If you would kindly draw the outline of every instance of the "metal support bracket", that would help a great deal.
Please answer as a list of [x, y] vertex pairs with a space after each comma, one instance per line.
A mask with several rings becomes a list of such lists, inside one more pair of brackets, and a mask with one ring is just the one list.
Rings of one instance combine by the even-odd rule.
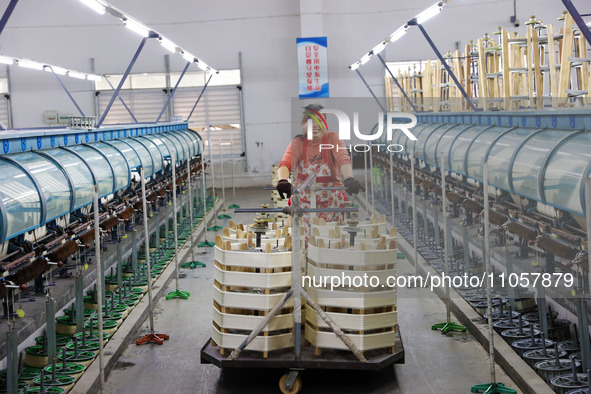
[[586, 24], [583, 20], [581, 15], [576, 8], [572, 3], [571, 0], [561, 0], [567, 10], [570, 14], [589, 44], [591, 45], [591, 32]]
[[104, 112], [96, 126], [97, 130], [101, 126], [105, 119], [113, 104], [131, 71], [131, 70], [149, 38], [155, 38], [159, 35], [152, 33], [147, 37], [144, 37], [135, 53], [124, 74], [116, 89], [111, 98]]
[[64, 90], [79, 112], [83, 117], [86, 116], [73, 97], [58, 75], [54, 72], [53, 67], [49, 65], [44, 65], [44, 67], [46, 67], [50, 69], [52, 73], [56, 78], [61, 86]]
[[209, 83], [213, 75], [210, 75], [206, 83], [201, 91], [199, 96], [194, 105], [192, 108], [192, 109], [186, 120], [187, 123], [190, 119], [203, 94], [208, 86]]
[[173, 97], [178, 87], [188, 68], [192, 63], [193, 62], [187, 62], [187, 63], [184, 68], [171, 93], [168, 97], [157, 119], [156, 118], [156, 123], [158, 123], [165, 111]]
[[9, 18], [10, 18], [12, 13], [18, 2], [18, 0], [11, 0], [6, 9], [1, 19], [0, 20], [0, 34], [1, 34], [5, 27], [7, 23]]
[[379, 53], [377, 56], [384, 66], [384, 67], [388, 72], [390, 75], [392, 79], [396, 84], [412, 108], [414, 112], [417, 112], [417, 110], [413, 103], [410, 99], [405, 91], [398, 81], [394, 76], [390, 69], [387, 66], [384, 60]]
[[[121, 102], [130, 115], [136, 124], [138, 121], [131, 110], [130, 109], [126, 104], [122, 97], [118, 93], [118, 97]], [[105, 77], [104, 78], [112, 89], [115, 90], [115, 88], [105, 75]]]
[[359, 69], [354, 70], [356, 71], [358, 75], [361, 79], [372, 95], [373, 97], [384, 113], [386, 113], [387, 112], [376, 96], [373, 91], [368, 84], [360, 72]]
[[481, 111], [481, 109], [478, 109], [474, 104], [449, 66], [432, 40], [422, 25], [416, 22], [416, 19], [408, 22], [409, 25], [414, 25], [418, 27], [423, 35], [446, 70], [454, 81], [454, 82], [473, 111]]

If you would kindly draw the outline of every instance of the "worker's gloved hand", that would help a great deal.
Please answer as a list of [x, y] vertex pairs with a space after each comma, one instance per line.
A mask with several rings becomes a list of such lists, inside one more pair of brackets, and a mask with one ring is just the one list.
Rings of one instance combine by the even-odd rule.
[[346, 179], [345, 178], [344, 184], [346, 191], [349, 195], [357, 194], [361, 191], [366, 191], [365, 187], [358, 181], [355, 178], [351, 177]]
[[292, 193], [292, 186], [290, 182], [286, 179], [282, 179], [277, 182], [276, 190], [278, 191], [279, 195], [282, 199], [291, 197]]

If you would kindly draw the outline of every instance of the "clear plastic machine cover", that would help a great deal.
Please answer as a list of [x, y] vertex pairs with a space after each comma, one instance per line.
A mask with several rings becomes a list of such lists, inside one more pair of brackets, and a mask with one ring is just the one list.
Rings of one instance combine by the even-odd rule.
[[115, 192], [125, 187], [130, 184], [131, 171], [125, 158], [118, 150], [107, 144], [100, 142], [90, 144], [93, 148], [98, 149], [107, 159], [111, 165], [115, 176]]
[[93, 175], [88, 166], [84, 161], [74, 154], [65, 150], [56, 148], [56, 149], [43, 150], [42, 152], [50, 156], [56, 160], [68, 175], [74, 189], [74, 209], [77, 209], [90, 203], [93, 201], [93, 189], [94, 191]]
[[120, 140], [113, 140], [108, 143], [115, 147], [118, 151], [122, 153], [126, 160], [130, 170], [134, 170], [138, 168], [142, 165], [140, 158], [138, 154], [131, 146]]
[[[394, 132], [391, 143], [404, 145], [404, 154], [410, 154], [414, 145], [415, 156], [429, 165], [440, 166], [438, 152], [444, 151], [448, 156], [444, 167], [475, 180], [482, 181], [482, 165], [487, 159], [489, 170], [489, 183], [506, 191], [527, 197], [579, 215], [584, 215], [584, 179], [591, 170], [591, 132], [572, 133], [574, 130], [513, 128], [497, 126], [440, 124], [432, 123], [421, 123], [411, 130], [418, 139], [414, 144], [399, 131]], [[382, 137], [381, 142], [388, 142]]]
[[52, 161], [42, 156], [31, 153], [24, 153], [20, 154], [10, 155], [11, 159], [17, 162], [28, 171], [31, 176], [35, 178], [41, 189], [42, 195], [45, 201], [45, 220], [48, 221], [52, 220], [70, 212], [72, 192], [67, 178], [63, 171]]
[[136, 141], [132, 138], [126, 138], [121, 140], [120, 139], [121, 143], [129, 145], [135, 151], [139, 158], [144, 171], [144, 177], [151, 177], [154, 173], [154, 159], [147, 148], [142, 144]]
[[3, 217], [3, 232], [2, 237], [7, 239], [13, 236], [24, 233], [30, 229], [37, 227], [41, 223], [42, 213], [41, 196], [35, 185], [31, 179], [24, 171], [14, 164], [4, 161], [0, 161], [0, 193], [0, 197], [6, 217]]
[[583, 197], [584, 185], [584, 181], [591, 162], [591, 132], [585, 132], [576, 135], [566, 141], [556, 149], [550, 157], [546, 167], [543, 182], [543, 190], [545, 198], [547, 202], [556, 206], [562, 206], [570, 208], [574, 212], [582, 213], [584, 204]]
[[539, 180], [546, 155], [550, 153], [559, 140], [568, 135], [569, 131], [563, 130], [544, 130], [531, 136], [518, 151], [513, 163], [511, 177], [513, 189], [516, 192], [538, 201], [541, 201], [541, 192], [539, 188]]
[[115, 189], [114, 177], [113, 170], [106, 158], [94, 149], [83, 145], [74, 145], [67, 148], [79, 154], [90, 167], [97, 181], [99, 198], [107, 196], [113, 193]]
[[512, 158], [515, 152], [524, 140], [535, 131], [535, 129], [517, 128], [506, 133], [495, 142], [490, 149], [488, 156], [488, 161], [489, 183], [505, 190], [510, 190], [509, 179], [509, 171]]
[[146, 178], [163, 169], [163, 158], [169, 156], [171, 151], [175, 153], [177, 163], [202, 152], [197, 133], [187, 130], [174, 132], [102, 142], [7, 155], [5, 160], [0, 160], [0, 220], [1, 228], [0, 237], [2, 242], [44, 224], [43, 219], [47, 222], [92, 203], [95, 177], [98, 184], [98, 197], [104, 197], [128, 186], [130, 182], [131, 172], [142, 165]]
[[150, 157], [152, 158], [153, 166], [153, 173], [156, 173], [162, 170], [163, 166], [163, 155], [160, 148], [153, 142], [153, 136], [146, 136], [144, 137], [135, 137], [131, 139], [134, 140], [138, 143], [142, 144], [149, 152]]
[[186, 141], [175, 133], [169, 133], [171, 132], [167, 133], [163, 133], [160, 135], [164, 138], [167, 138], [171, 140], [175, 145], [177, 148], [177, 150], [179, 157], [176, 161], [178, 162], [179, 161], [184, 160], [189, 156], [188, 153], [188, 148], [186, 145]]
[[157, 136], [157, 137], [162, 140], [169, 149], [169, 151], [174, 151], [175, 155], [175, 162], [179, 162], [183, 160], [184, 160], [185, 156], [184, 155], [184, 150], [182, 147], [181, 143], [176, 139], [169, 136], [163, 135], [165, 134], [161, 134]]

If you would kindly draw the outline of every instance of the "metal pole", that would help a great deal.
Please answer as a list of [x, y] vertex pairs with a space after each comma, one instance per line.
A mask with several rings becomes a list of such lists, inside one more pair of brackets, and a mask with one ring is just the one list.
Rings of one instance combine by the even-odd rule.
[[365, 193], [365, 197], [367, 202], [369, 203], [369, 195], [370, 191], [368, 185], [367, 165], [367, 152], [364, 152], [364, 173]]
[[101, 252], [99, 217], [98, 196], [98, 188], [95, 183], [93, 196], [94, 198], [94, 221], [95, 243], [95, 255], [97, 275], [96, 280], [97, 301], [98, 315], [99, 354], [100, 386], [100, 391], [102, 392], [104, 386], [105, 380], [103, 358], [104, 347], [103, 342], [103, 326], [102, 291], [104, 280], [104, 272], [100, 269], [101, 265]]
[[233, 151], [233, 136], [234, 135], [230, 134], [230, 150], [232, 167], [231, 178], [232, 187], [233, 201], [232, 207], [236, 206], [235, 185], [234, 181], [235, 171], [234, 172], [235, 167]]
[[[449, 251], [448, 226], [447, 210], [446, 181], [445, 170], [442, 165], [440, 168], [441, 173], [442, 191], [442, 212], [443, 216], [444, 246], [444, 271], [445, 275], [449, 275]], [[446, 312], [447, 322], [451, 322], [450, 299], [450, 288], [449, 284], [445, 281], [446, 305]], [[440, 154], [441, 161], [439, 162], [443, 163], [444, 159], [444, 154], [442, 151]], [[415, 247], [415, 254], [416, 252], [416, 245]], [[413, 214], [414, 217], [414, 211]]]
[[6, 69], [6, 77], [8, 88], [8, 95], [3, 96], [7, 99], [7, 106], [8, 124], [8, 128], [14, 128], [13, 121], [12, 99], [11, 77], [10, 76], [10, 68], [7, 64]]
[[414, 250], [415, 272], [418, 277], [418, 255], [417, 232], [417, 216], [416, 193], [415, 170], [415, 166], [414, 147], [411, 154], [411, 183], [412, 201], [412, 205], [413, 213], [412, 211], [413, 229], [413, 240]]
[[454, 82], [473, 111], [478, 111], [471, 99], [468, 95], [455, 75], [427, 33], [421, 24], [416, 23], [416, 21], [413, 23], [409, 22], [409, 25], [414, 25], [418, 26], [420, 30], [431, 47], [445, 68], [449, 75], [454, 81]]
[[[121, 102], [130, 115], [136, 124], [138, 121], [129, 107], [128, 107], [123, 99], [119, 93], [118, 97]], [[112, 89], [115, 90], [114, 86], [112, 84], [106, 76], [104, 76], [105, 79]]]
[[171, 151], [172, 184], [173, 208], [173, 224], [174, 244], [174, 248], [175, 252], [174, 256], [175, 268], [176, 272], [175, 279], [176, 291], [179, 292], [179, 274], [178, 255], [177, 251], [178, 247], [178, 235], [177, 212], [177, 207], [176, 184], [176, 168], [175, 153]]
[[[167, 98], [170, 94], [171, 83], [170, 78], [170, 57], [167, 53], [165, 56], [164, 54], [165, 76], [166, 90]], [[173, 101], [173, 105], [167, 107], [167, 116], [165, 120], [170, 121], [172, 116], [174, 112], [174, 103]]]
[[[240, 82], [240, 86], [238, 86], [239, 92], [240, 114], [241, 140], [242, 138], [242, 152], [245, 158], [247, 153], [246, 141], [246, 137], [245, 132], [246, 134], [245, 119], [244, 108], [243, 89], [242, 85], [243, 85], [242, 60], [242, 52], [238, 53], [239, 60]], [[245, 159], [245, 166], [244, 168], [247, 172], [247, 162]]]
[[300, 236], [300, 215], [298, 211], [300, 208], [300, 197], [299, 192], [292, 195], [292, 209], [295, 214], [292, 217], [292, 275], [293, 303], [294, 335], [295, 357], [296, 360], [300, 360], [301, 348], [301, 298], [302, 290], [300, 257], [301, 253]]
[[374, 181], [374, 177], [373, 158], [373, 154], [372, 152], [373, 150], [370, 145], [369, 153], [370, 167], [370, 171], [371, 179], [370, 177], [371, 195], [371, 203], [373, 207], [373, 211], [375, 214], [376, 210], [375, 204]]
[[385, 113], [387, 112], [374, 93], [358, 69], [355, 70], [372, 95], [375, 100], [382, 110], [384, 114]]
[[192, 63], [193, 62], [187, 62], [187, 63], [184, 68], [171, 93], [172, 94], [169, 94], [167, 99], [157, 119], [156, 118], [156, 123], [158, 123], [165, 111], [173, 97], [178, 87], [188, 68]]
[[386, 64], [384, 60], [379, 53], [377, 56], [384, 66], [390, 75], [392, 79], [396, 84], [401, 92], [412, 108], [414, 112], [418, 112], [416, 108], [397, 79], [398, 78], [395, 78], [393, 74]]
[[222, 149], [222, 145], [221, 138], [219, 138], [218, 141], [218, 146], [220, 162], [221, 185], [222, 193], [222, 201], [223, 199], [222, 207], [222, 211], [225, 211], [225, 190], [224, 179], [223, 164]]
[[86, 116], [82, 110], [77, 103], [69, 91], [64, 84], [59, 76], [54, 72], [53, 67], [49, 65], [45, 65], [44, 67], [46, 67], [50, 69], [52, 73], [56, 78], [61, 86], [64, 90], [79, 112], [82, 116]]
[[486, 282], [487, 286], [487, 308], [489, 332], [489, 344], [491, 383], [496, 384], [494, 352], [495, 352], [494, 345], [493, 317], [492, 308], [492, 282], [492, 273], [490, 257], [490, 233], [489, 210], [488, 172], [488, 162], [483, 162], [484, 213], [484, 252], [486, 268], [486, 272], [489, 277]]
[[188, 122], [190, 119], [203, 94], [205, 91], [213, 75], [210, 75], [199, 95], [197, 100], [191, 110], [190, 113], [187, 118], [186, 122]]
[[112, 106], [119, 93], [125, 82], [132, 68], [144, 47], [148, 39], [154, 37], [151, 35], [148, 37], [144, 37], [141, 42], [133, 57], [124, 74], [120, 82], [112, 96], [104, 112], [99, 121], [95, 127], [100, 128]]
[[145, 238], [144, 242], [145, 248], [145, 255], [147, 270], [148, 295], [149, 307], [149, 312], [150, 334], [154, 334], [154, 321], [153, 317], [152, 296], [152, 292], [151, 269], [150, 264], [149, 241], [148, 216], [147, 213], [147, 199], [145, 183], [144, 172], [143, 168], [140, 168], [141, 185], [142, 195], [142, 201], [144, 226], [144, 234]]
[[210, 126], [209, 121], [208, 95], [206, 92], [205, 101], [205, 115], [207, 131], [207, 135], [208, 149], [209, 160], [211, 164], [212, 189], [213, 203], [214, 203], [213, 207], [214, 213], [213, 217], [214, 219], [214, 227], [217, 227], [217, 216], [215, 210], [216, 193], [215, 188], [215, 175], [213, 157], [212, 153], [211, 140]]
[[189, 209], [189, 220], [190, 225], [189, 232], [190, 239], [191, 257], [191, 262], [195, 261], [194, 255], [193, 222], [193, 205], [191, 175], [191, 171], [190, 158], [187, 161], [187, 187], [188, 191]]
[[[587, 177], [585, 180], [585, 205], [586, 221], [587, 237], [588, 245], [591, 245], [591, 177]], [[588, 273], [591, 272], [589, 268], [591, 268], [591, 253], [588, 253]], [[589, 286], [589, 291], [591, 291], [591, 274], [588, 274]], [[580, 327], [582, 331], [584, 327]]]
[[393, 165], [393, 154], [390, 150], [389, 154], [390, 166], [390, 185], [391, 193], [390, 191], [391, 205], [391, 218], [392, 226], [395, 227], [394, 221], [395, 219], [394, 195], [394, 186]]

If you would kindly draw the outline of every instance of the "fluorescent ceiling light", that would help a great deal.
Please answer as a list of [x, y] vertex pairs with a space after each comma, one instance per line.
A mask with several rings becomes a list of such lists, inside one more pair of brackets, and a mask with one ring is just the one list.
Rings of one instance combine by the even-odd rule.
[[0, 63], [5, 64], [14, 64], [14, 58], [9, 57], [0, 55]]
[[406, 34], [407, 30], [407, 26], [405, 25], [403, 26], [402, 26], [392, 33], [389, 37], [389, 42], [391, 42], [391, 43], [396, 41]]
[[86, 74], [84, 73], [79, 72], [71, 70], [69, 70], [67, 75], [74, 78], [81, 79], [86, 79]]
[[150, 32], [150, 29], [141, 23], [127, 17], [124, 21], [125, 26], [132, 31], [135, 32], [143, 37], [148, 37]]
[[186, 51], [185, 50], [182, 54], [182, 57], [189, 62], [194, 62], [195, 60], [195, 56], [192, 54]]
[[177, 52], [176, 51], [176, 44], [175, 44], [167, 38], [161, 37], [160, 39], [160, 43], [164, 48], [173, 53]]
[[52, 72], [58, 75], [66, 75], [67, 71], [66, 69], [61, 67], [55, 66], [46, 65], [45, 64], [44, 69], [46, 72]]
[[362, 65], [366, 64], [370, 59], [371, 57], [371, 55], [370, 53], [366, 53], [359, 61], [361, 66]]
[[439, 2], [426, 9], [416, 16], [416, 21], [418, 24], [422, 24], [436, 15], [441, 11], [443, 4], [442, 2]]
[[354, 71], [358, 69], [360, 65], [360, 62], [358, 61], [354, 63], [349, 66], [350, 69]]
[[385, 48], [386, 46], [386, 42], [384, 41], [377, 45], [372, 49], [372, 53], [375, 55], [377, 55], [382, 52]]
[[20, 59], [16, 62], [18, 66], [37, 70], [43, 70], [44, 66], [43, 64], [33, 61], [25, 59]]
[[209, 71], [207, 70], [211, 68], [206, 64], [206, 63], [200, 60], [198, 60], [197, 65], [197, 67], [203, 71]]
[[[194, 62], [199, 59], [192, 54], [188, 52], [149, 26], [144, 24], [127, 13], [119, 9], [108, 2], [108, 0], [78, 0], [102, 15], [106, 13], [123, 21], [124, 25], [131, 30], [145, 38], [152, 37], [158, 37], [161, 45], [170, 52], [174, 53], [178, 53], [182, 55], [184, 59], [190, 62]], [[218, 71], [206, 65], [203, 68], [206, 72], [215, 73]]]
[[106, 7], [97, 0], [79, 0], [79, 1], [95, 11], [96, 12], [104, 16]]
[[98, 82], [102, 80], [103, 78], [102, 76], [94, 74], [88, 74], [87, 77], [87, 79], [91, 81]]

